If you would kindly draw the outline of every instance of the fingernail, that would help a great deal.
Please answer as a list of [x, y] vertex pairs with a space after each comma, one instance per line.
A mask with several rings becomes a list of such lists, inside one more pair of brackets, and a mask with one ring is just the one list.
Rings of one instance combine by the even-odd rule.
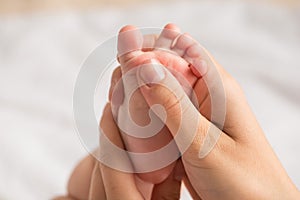
[[146, 84], [149, 83], [155, 83], [159, 82], [165, 78], [165, 72], [162, 65], [156, 60], [151, 58], [150, 63], [143, 65], [140, 70], [139, 74], [141, 78]]

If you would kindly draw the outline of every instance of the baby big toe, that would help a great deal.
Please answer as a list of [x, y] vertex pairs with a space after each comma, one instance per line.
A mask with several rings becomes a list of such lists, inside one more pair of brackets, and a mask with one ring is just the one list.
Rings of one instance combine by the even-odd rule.
[[133, 26], [129, 25], [127, 25], [120, 30], [118, 37], [118, 58], [121, 65], [122, 66], [126, 66], [126, 63], [133, 58], [137, 56], [142, 54], [143, 38], [143, 36], [139, 29]]

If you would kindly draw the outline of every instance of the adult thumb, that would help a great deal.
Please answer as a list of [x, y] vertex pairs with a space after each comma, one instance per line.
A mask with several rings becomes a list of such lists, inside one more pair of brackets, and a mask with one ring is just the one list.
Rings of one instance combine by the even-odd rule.
[[[166, 125], [172, 134], [181, 153], [185, 152], [190, 145], [194, 142], [195, 137], [204, 139], [208, 129], [210, 122], [205, 119], [198, 111], [184, 91], [181, 85], [168, 69], [155, 60], [150, 60], [149, 63], [139, 66], [137, 73], [137, 77], [140, 87], [141, 92], [151, 109]], [[199, 149], [203, 140], [198, 140], [196, 145]]]

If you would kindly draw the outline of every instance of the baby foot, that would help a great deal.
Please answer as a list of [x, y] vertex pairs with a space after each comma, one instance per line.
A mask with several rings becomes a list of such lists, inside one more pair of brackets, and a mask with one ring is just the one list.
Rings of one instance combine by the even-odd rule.
[[[162, 37], [166, 34], [161, 34], [156, 42], [143, 41], [143, 38], [136, 28], [131, 26], [124, 27], [121, 31], [119, 39], [119, 59], [122, 66], [123, 74], [138, 66], [150, 62], [151, 59], [155, 59], [167, 67], [172, 70], [179, 70], [188, 81], [192, 85], [197, 97], [198, 107], [202, 115], [209, 119], [211, 118], [211, 96], [222, 94], [226, 94], [226, 114], [222, 137], [228, 135], [236, 141], [243, 142], [243, 144], [250, 148], [250, 158], [254, 156], [252, 147], [256, 145], [260, 147], [254, 149], [257, 154], [254, 158], [255, 162], [246, 162], [247, 166], [253, 165], [257, 168], [257, 163], [261, 164], [266, 155], [273, 153], [266, 148], [262, 148], [264, 143], [258, 142], [260, 138], [264, 138], [263, 134], [254, 134], [260, 128], [253, 115], [239, 86], [231, 76], [199, 45], [189, 36], [184, 37], [178, 33], [179, 29], [173, 25], [167, 25], [164, 30], [178, 32]], [[236, 194], [230, 189], [238, 187], [238, 193], [244, 197], [249, 193], [249, 188], [253, 194], [259, 190], [255, 187], [247, 187], [254, 183], [247, 184], [246, 191], [242, 192], [240, 181], [236, 185], [234, 181], [231, 181], [234, 174], [232, 170], [238, 166], [248, 158], [247, 153], [242, 147], [241, 143], [231, 143], [225, 146], [223, 141], [214, 149], [220, 149], [224, 152], [218, 156], [213, 152], [206, 157], [215, 157], [218, 162], [208, 164], [210, 159], [196, 159], [195, 163], [186, 162], [185, 170], [189, 172], [189, 168], [201, 167], [194, 175], [201, 177], [195, 181], [193, 186], [199, 189], [204, 188], [201, 194], [208, 197], [215, 192], [219, 192], [216, 199], [225, 198], [225, 193]], [[137, 138], [123, 134], [124, 142], [128, 150], [134, 152], [146, 152], [155, 150], [161, 148], [172, 139], [169, 130], [164, 127], [157, 135], [150, 138]], [[145, 101], [137, 90], [131, 97], [130, 112], [136, 123], [143, 125], [147, 124], [150, 120], [147, 114], [149, 107]], [[117, 120], [126, 122], [129, 117], [121, 114], [126, 108], [122, 105], [126, 94], [126, 81], [123, 87], [122, 81], [119, 88], [118, 86], [115, 91], [110, 91], [111, 104], [115, 104], [118, 109]], [[143, 179], [153, 183], [158, 183], [164, 180], [170, 173], [173, 168], [173, 163], [166, 167], [153, 172], [138, 174]], [[236, 178], [246, 174], [242, 180], [247, 180], [250, 171], [245, 167], [247, 173], [243, 174], [244, 170], [234, 170], [237, 174]], [[267, 162], [266, 165], [258, 165], [259, 173], [263, 169], [270, 171], [270, 166], [273, 166], [272, 162]], [[281, 177], [273, 175], [285, 171], [274, 167], [275, 173], [269, 172], [271, 177]], [[217, 88], [220, 78], [222, 81], [222, 88]], [[258, 175], [259, 180], [272, 180], [272, 178], [263, 179]], [[120, 68], [114, 71], [121, 76]], [[272, 155], [267, 160], [277, 160]], [[237, 162], [232, 158], [238, 155]], [[199, 160], [199, 166], [194, 164]], [[266, 187], [268, 191], [273, 187]], [[288, 194], [285, 192], [279, 192], [282, 194]], [[259, 158], [261, 153], [263, 159]], [[218, 124], [218, 120], [214, 123]], [[275, 187], [277, 192], [278, 187]]]
[[[146, 153], [158, 150], [170, 143], [173, 137], [166, 126], [162, 126], [158, 133], [150, 137], [146, 133], [149, 131], [141, 131], [136, 134], [129, 134], [131, 127], [131, 121], [127, 113], [137, 125], [144, 127], [153, 121], [159, 121], [152, 112], [140, 91], [136, 90], [129, 96], [132, 89], [132, 85], [138, 85], [136, 78], [134, 69], [142, 65], [146, 65], [153, 61], [158, 62], [167, 67], [179, 81], [202, 115], [213, 122], [225, 131], [234, 128], [236, 120], [227, 120], [235, 112], [235, 107], [241, 103], [234, 100], [234, 93], [232, 90], [240, 91], [239, 87], [230, 77], [212, 58], [206, 50], [187, 34], [181, 34], [179, 28], [172, 24], [168, 24], [162, 31], [158, 38], [152, 42], [141, 34], [139, 30], [132, 26], [127, 26], [121, 29], [118, 40], [118, 57], [123, 75], [128, 74], [128, 78], [123, 78], [123, 90], [124, 98], [120, 101], [120, 97], [118, 97], [120, 105], [117, 114], [117, 122], [120, 128], [125, 145], [128, 151], [139, 153]], [[160, 169], [158, 168], [148, 173], [137, 173], [144, 180], [154, 183], [158, 183], [162, 181], [169, 175], [173, 168], [172, 163], [167, 166]], [[230, 112], [225, 121], [225, 116], [216, 115], [212, 117], [212, 102], [217, 110], [224, 110], [230, 103]], [[175, 144], [169, 154], [179, 154]], [[225, 93], [231, 94], [229, 100], [225, 102]], [[133, 160], [133, 164], [136, 168], [143, 167], [137, 166], [138, 162]], [[168, 160], [168, 158], [162, 156], [160, 160]], [[154, 164], [145, 162], [141, 165], [149, 165]], [[130, 103], [124, 103], [126, 98]], [[193, 89], [196, 96], [192, 95]], [[226, 85], [223, 90], [223, 82]], [[214, 96], [214, 102], [211, 101]], [[134, 73], [127, 73], [132, 71]]]
[[[120, 30], [118, 43], [119, 61], [121, 65], [122, 74], [130, 78], [123, 77], [124, 98], [117, 113], [117, 122], [120, 128], [125, 145], [130, 152], [145, 153], [157, 151], [169, 144], [170, 149], [167, 155], [159, 155], [161, 160], [169, 160], [168, 155], [175, 155], [178, 159], [179, 152], [176, 146], [175, 142], [171, 143], [173, 138], [168, 129], [162, 122], [160, 122], [161, 126], [155, 124], [157, 130], [145, 131], [139, 131], [136, 135], [127, 133], [133, 132], [131, 121], [128, 117], [127, 109], [129, 109], [130, 116], [136, 125], [145, 127], [151, 122], [160, 121], [152, 112], [140, 91], [136, 90], [130, 95], [133, 85], [138, 85], [137, 81], [135, 77], [135, 72], [129, 73], [139, 66], [148, 64], [153, 61], [161, 63], [169, 69], [181, 83], [190, 97], [192, 89], [192, 87], [196, 82], [198, 78], [192, 72], [189, 68], [189, 63], [183, 58], [177, 55], [175, 51], [182, 51], [181, 46], [176, 46], [177, 49], [172, 50], [172, 44], [177, 37], [181, 34], [179, 29], [174, 24], [169, 24], [164, 28], [152, 47], [148, 40], [143, 40], [141, 32], [132, 26], [127, 26]], [[171, 172], [174, 164], [170, 162], [161, 169], [161, 166], [154, 166], [153, 162], [151, 164], [155, 170], [148, 173], [138, 173], [143, 180], [154, 183], [158, 183], [164, 180]], [[154, 132], [154, 135], [142, 136], [144, 134]], [[126, 99], [130, 99], [130, 103], [126, 103]], [[137, 162], [132, 161], [136, 168]], [[149, 166], [149, 163], [142, 164]], [[183, 41], [180, 38], [181, 44]]]
[[[200, 196], [206, 199], [226, 199], [243, 198], [249, 194], [255, 194], [256, 199], [265, 199], [279, 197], [283, 191], [297, 191], [291, 182], [271, 148], [248, 105], [244, 95], [238, 85], [212, 57], [205, 50], [192, 41], [188, 48], [179, 54], [183, 57], [187, 54], [186, 60], [192, 64], [191, 68], [195, 75], [200, 75], [194, 86], [200, 106], [210, 114], [211, 120], [206, 119], [197, 111], [182, 90], [178, 83], [162, 65], [152, 65], [148, 67], [141, 66], [138, 71], [137, 79], [147, 84], [152, 77], [156, 78], [155, 84], [139, 87], [149, 106], [154, 106], [158, 104], [163, 106], [167, 115], [166, 125], [173, 135], [177, 145], [183, 154], [181, 158], [188, 178]], [[292, 199], [298, 195], [294, 192], [283, 192], [285, 195], [289, 193]], [[182, 144], [186, 144], [187, 139], [191, 142], [188, 149], [184, 149]], [[163, 120], [165, 114], [155, 110], [156, 114]], [[200, 71], [196, 65], [201, 62]], [[274, 173], [284, 175], [274, 176]], [[234, 193], [232, 188], [238, 188]], [[197, 63], [193, 59], [197, 58]], [[193, 47], [197, 50], [192, 51]], [[164, 72], [161, 76], [160, 71]]]
[[[195, 85], [200, 77], [205, 74], [207, 67], [198, 54], [199, 49], [194, 40], [187, 34], [182, 34], [177, 26], [168, 23], [155, 41], [151, 38], [143, 37], [139, 30], [132, 26], [127, 26], [121, 29], [118, 42], [119, 61], [121, 65], [122, 74], [126, 74], [141, 65], [145, 65], [154, 60], [167, 67], [179, 81], [185, 90], [189, 97], [193, 97], [192, 92]], [[150, 132], [148, 131], [141, 131], [135, 135], [128, 134], [129, 131], [134, 132], [126, 110], [129, 109], [132, 120], [139, 126], [145, 126], [154, 121], [159, 121], [154, 114], [150, 120], [148, 113], [149, 111], [151, 117], [151, 111], [141, 92], [137, 90], [129, 97], [128, 96], [133, 85], [137, 85], [134, 71], [130, 76], [134, 78], [123, 78], [123, 83], [124, 95], [123, 103], [119, 108], [117, 115], [117, 119], [125, 145], [128, 151], [140, 153], [146, 153], [156, 151], [169, 144], [173, 138], [166, 126], [161, 126], [161, 131], [153, 131], [157, 134], [143, 139], [142, 132]], [[139, 176], [144, 180], [154, 183], [158, 183], [162, 181], [169, 175], [173, 168], [173, 164], [169, 163], [167, 167], [147, 173], [139, 173]], [[178, 152], [175, 142], [168, 155], [176, 155], [178, 158]], [[130, 97], [130, 103], [126, 104], [124, 100]], [[201, 92], [202, 96], [209, 97], [205, 92]], [[162, 157], [161, 160], [170, 160], [171, 158]], [[134, 165], [138, 162], [133, 161]], [[205, 103], [210, 102], [205, 100]], [[158, 168], [154, 166], [152, 168]]]

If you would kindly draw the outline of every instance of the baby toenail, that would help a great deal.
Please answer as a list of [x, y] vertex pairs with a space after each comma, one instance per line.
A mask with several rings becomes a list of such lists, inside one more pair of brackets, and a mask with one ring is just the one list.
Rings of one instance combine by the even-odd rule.
[[164, 79], [165, 75], [165, 72], [162, 65], [156, 60], [155, 59], [151, 59], [149, 63], [142, 65], [140, 69], [139, 74], [141, 78], [146, 84], [151, 83], [156, 83]]

